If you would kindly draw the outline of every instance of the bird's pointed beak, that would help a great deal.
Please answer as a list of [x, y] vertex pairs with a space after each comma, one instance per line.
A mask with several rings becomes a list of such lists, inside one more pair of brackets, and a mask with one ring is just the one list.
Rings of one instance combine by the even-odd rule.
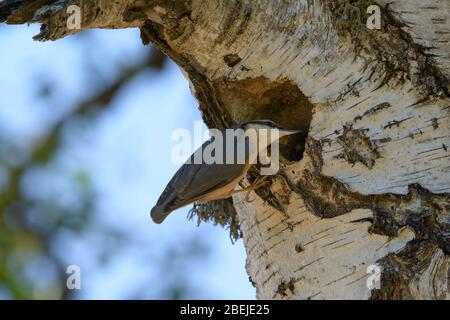
[[287, 129], [281, 128], [280, 127], [279, 132], [280, 137], [287, 136], [287, 135], [291, 135], [293, 134], [302, 132], [302, 130], [292, 129]]

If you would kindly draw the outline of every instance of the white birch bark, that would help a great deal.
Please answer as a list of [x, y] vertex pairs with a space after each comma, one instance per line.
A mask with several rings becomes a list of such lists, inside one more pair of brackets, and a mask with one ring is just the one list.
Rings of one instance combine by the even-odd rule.
[[[267, 1], [216, 1], [208, 0], [174, 1], [155, 0], [84, 1], [83, 28], [110, 28], [141, 27], [143, 41], [153, 41], [182, 68], [198, 100], [206, 124], [222, 127], [253, 118], [270, 118], [285, 126], [307, 130], [306, 147], [303, 141], [291, 141], [295, 155], [283, 163], [282, 177], [275, 177], [267, 194], [285, 210], [276, 209], [258, 195], [252, 194], [253, 202], [247, 202], [242, 194], [235, 195], [234, 199], [247, 252], [247, 271], [257, 289], [257, 297], [268, 299], [445, 299], [449, 298], [450, 152], [449, 123], [450, 29], [449, 2], [436, 0], [378, 1], [359, 0], [351, 6], [345, 2], [329, 0]], [[75, 32], [64, 27], [65, 7], [81, 1], [63, 1], [53, 5], [41, 7], [35, 18], [46, 25], [38, 39], [56, 39]], [[382, 9], [383, 30], [367, 30], [363, 13], [370, 4], [379, 4], [382, 8], [389, 3], [388, 9]], [[375, 264], [382, 268], [380, 290], [370, 290], [367, 285], [367, 267]], [[360, 14], [361, 19], [346, 19], [350, 9]], [[13, 22], [27, 22], [16, 11]]]

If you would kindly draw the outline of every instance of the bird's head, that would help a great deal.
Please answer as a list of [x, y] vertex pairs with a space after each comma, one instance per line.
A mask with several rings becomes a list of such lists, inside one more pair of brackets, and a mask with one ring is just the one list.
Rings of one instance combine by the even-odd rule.
[[[285, 136], [286, 136], [301, 132], [301, 130], [291, 129], [287, 129], [282, 127], [276, 123], [270, 120], [253, 120], [241, 123], [234, 128], [242, 129], [246, 132], [254, 130], [258, 137], [260, 137], [265, 134], [267, 138], [257, 144], [259, 145], [258, 151], [263, 149], [277, 140]], [[276, 129], [276, 135], [274, 132]]]
[[240, 124], [239, 127], [245, 130], [247, 130], [252, 129], [257, 131], [258, 132], [262, 129], [264, 129], [268, 131], [272, 130], [270, 129], [277, 130], [279, 133], [279, 138], [289, 135], [301, 132], [301, 130], [291, 129], [287, 129], [282, 127], [276, 123], [270, 120], [252, 120]]

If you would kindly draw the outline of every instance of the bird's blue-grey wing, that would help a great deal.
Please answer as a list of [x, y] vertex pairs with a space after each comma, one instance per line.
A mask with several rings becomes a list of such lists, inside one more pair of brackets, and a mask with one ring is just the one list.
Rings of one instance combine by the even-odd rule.
[[157, 205], [171, 211], [175, 209], [193, 202], [212, 191], [222, 187], [228, 184], [240, 176], [241, 176], [245, 169], [245, 164], [211, 164], [207, 165], [193, 164], [184, 164], [177, 172], [167, 186], [158, 200]]
[[[222, 187], [241, 176], [245, 169], [246, 164], [217, 164], [195, 163], [195, 153], [194, 153], [188, 162], [182, 165], [180, 169], [175, 174], [161, 195], [156, 205], [152, 210], [151, 214], [152, 218], [155, 222], [160, 223], [174, 210], [194, 202], [203, 196], [214, 190]], [[196, 152], [201, 152], [212, 140], [208, 140]]]

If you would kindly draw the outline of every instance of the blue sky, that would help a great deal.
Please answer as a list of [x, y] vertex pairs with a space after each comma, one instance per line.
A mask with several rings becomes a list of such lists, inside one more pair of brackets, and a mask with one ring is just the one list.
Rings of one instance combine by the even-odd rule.
[[[54, 248], [62, 255], [67, 263], [80, 265], [82, 272], [82, 287], [79, 298], [116, 299], [132, 297], [138, 287], [143, 286], [144, 298], [159, 298], [164, 286], [162, 279], [170, 279], [173, 274], [166, 274], [160, 265], [166, 251], [189, 244], [197, 239], [209, 248], [210, 256], [191, 259], [177, 258], [175, 267], [186, 268], [185, 280], [196, 285], [190, 298], [233, 299], [253, 299], [256, 294], [245, 271], [245, 251], [241, 240], [232, 246], [227, 230], [207, 224], [197, 227], [195, 222], [185, 220], [189, 207], [176, 211], [161, 225], [152, 224], [148, 213], [178, 166], [170, 161], [171, 149], [177, 143], [171, 140], [171, 134], [177, 127], [193, 131], [194, 121], [201, 120], [196, 101], [191, 95], [187, 82], [176, 65], [169, 63], [162, 73], [156, 74], [151, 71], [142, 73], [125, 87], [114, 100], [108, 111], [89, 123], [75, 123], [65, 129], [65, 145], [48, 167], [29, 174], [23, 187], [32, 189], [36, 198], [54, 197], [68, 205], [76, 205], [77, 199], [71, 195], [69, 180], [81, 170], [89, 174], [96, 194], [94, 218], [97, 226], [111, 226], [130, 237], [120, 248], [114, 247], [116, 254], [105, 263], [99, 264], [94, 257], [97, 243], [101, 237], [101, 229], [95, 229], [82, 235], [69, 232], [62, 233]], [[38, 25], [28, 27], [0, 26], [0, 128], [15, 144], [25, 147], [40, 137], [49, 125], [117, 75], [117, 67], [142, 58], [145, 54], [137, 30], [99, 30], [53, 42], [40, 43], [32, 41], [32, 36], [38, 33]], [[36, 98], [36, 91], [47, 83], [54, 87], [54, 92], [46, 101]], [[89, 87], [83, 84], [90, 80]], [[87, 79], [87, 69], [91, 70]]]

